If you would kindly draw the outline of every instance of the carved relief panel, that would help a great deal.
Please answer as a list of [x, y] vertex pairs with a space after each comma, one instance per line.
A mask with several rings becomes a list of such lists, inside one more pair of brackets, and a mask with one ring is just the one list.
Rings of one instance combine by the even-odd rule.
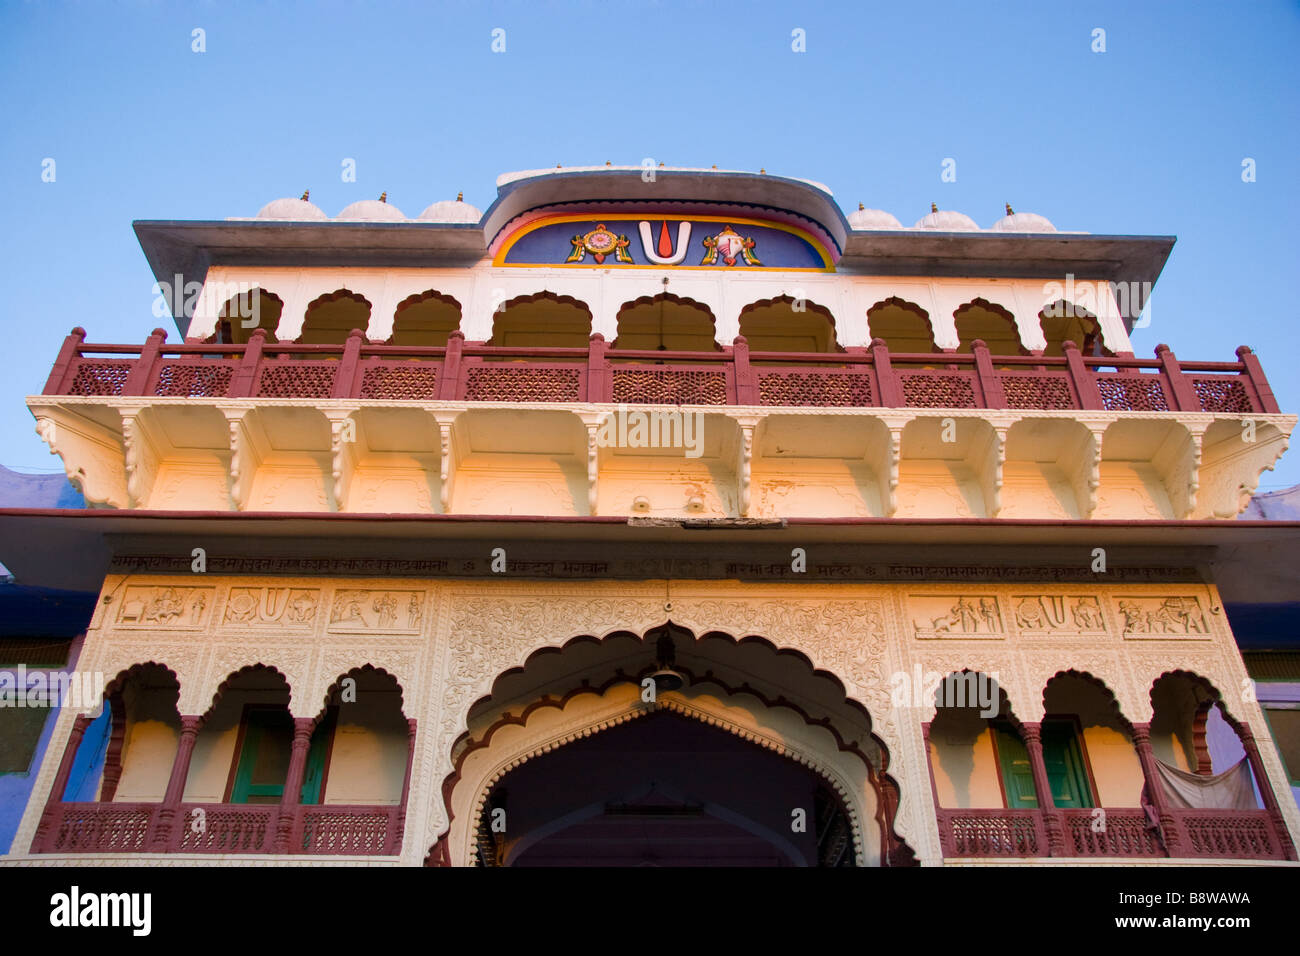
[[173, 628], [199, 628], [205, 626], [214, 602], [215, 587], [141, 586], [127, 586], [112, 620], [116, 626], [125, 628], [159, 626]]
[[424, 614], [425, 595], [423, 591], [345, 588], [335, 592], [327, 629], [331, 632], [411, 634], [419, 633]]

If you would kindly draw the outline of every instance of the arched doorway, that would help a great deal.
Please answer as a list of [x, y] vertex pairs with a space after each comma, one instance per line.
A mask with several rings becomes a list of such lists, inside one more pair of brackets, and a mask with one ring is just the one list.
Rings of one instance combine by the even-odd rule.
[[[805, 656], [755, 636], [739, 639], [715, 630], [699, 636], [670, 622], [640, 635], [625, 631], [573, 638], [561, 647], [539, 647], [520, 665], [499, 672], [487, 693], [469, 708], [466, 729], [450, 747], [452, 769], [440, 793], [450, 821], [429, 846], [429, 865], [544, 865], [549, 862], [643, 865], [727, 865], [914, 865], [915, 856], [893, 827], [899, 796], [884, 745], [872, 730], [872, 718], [832, 673], [814, 668]], [[646, 680], [668, 664], [681, 680], [646, 697]], [[692, 752], [705, 751], [733, 768], [729, 777], [721, 780]], [[695, 832], [700, 852], [667, 848], [682, 847], [683, 832]], [[757, 795], [777, 779], [787, 782], [770, 793]]]
[[669, 708], [663, 708], [543, 754], [514, 768], [491, 788], [478, 822], [478, 865], [539, 866], [855, 866], [848, 814], [841, 800], [814, 770], [731, 733]]

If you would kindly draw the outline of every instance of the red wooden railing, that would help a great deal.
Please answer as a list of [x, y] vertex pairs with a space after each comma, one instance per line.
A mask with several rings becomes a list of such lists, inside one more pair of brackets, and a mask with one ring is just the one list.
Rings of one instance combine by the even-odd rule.
[[172, 819], [166, 819], [162, 803], [51, 802], [31, 850], [35, 853], [156, 853], [275, 854], [276, 834], [284, 813], [291, 815], [289, 853], [351, 856], [396, 855], [400, 852], [405, 817], [402, 806], [336, 805], [300, 805], [284, 809], [281, 805], [181, 804]]
[[978, 809], [960, 810], [938, 809], [938, 818], [944, 857], [1043, 857], [1048, 855], [1048, 846], [1042, 815], [1034, 810], [1018, 810]]
[[[1248, 860], [1288, 860], [1287, 842], [1277, 830], [1277, 823], [1267, 810], [1171, 810], [1173, 834], [1149, 828], [1145, 811], [1139, 808], [1104, 809], [1104, 817], [1089, 809], [941, 809], [937, 811], [942, 850], [946, 857], [979, 857], [1000, 858], [1057, 856], [1126, 858], [1143, 857], [1212, 858]], [[1054, 816], [1064, 834], [1064, 847], [1054, 852], [1047, 839], [1049, 814]]]
[[588, 348], [522, 348], [486, 346], [452, 332], [445, 347], [409, 347], [368, 343], [358, 329], [341, 345], [268, 344], [259, 329], [247, 345], [193, 343], [166, 346], [166, 332], [157, 328], [143, 346], [88, 344], [80, 327], [66, 338], [43, 394], [229, 398], [253, 397], [495, 402], [571, 402], [700, 405], [983, 408], [1275, 413], [1280, 410], [1256, 356], [1242, 345], [1236, 362], [1181, 363], [1165, 345], [1157, 346], [1155, 360], [1124, 354], [1109, 357], [1083, 356], [1072, 342], [1060, 357], [992, 355], [982, 341], [973, 342], [972, 353], [893, 354], [879, 338], [871, 346], [832, 353], [751, 352], [743, 337], [716, 353], [611, 349], [601, 335], [592, 335]]

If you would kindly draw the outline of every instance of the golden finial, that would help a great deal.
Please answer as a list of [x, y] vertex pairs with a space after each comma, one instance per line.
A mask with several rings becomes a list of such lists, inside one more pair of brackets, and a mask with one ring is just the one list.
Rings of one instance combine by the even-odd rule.
[[863, 203], [859, 202], [858, 206], [858, 210], [860, 211], [864, 211], [865, 207]]
[[765, 174], [765, 168], [760, 168], [760, 174]]
[[457, 198], [456, 201], [459, 202], [463, 202], [463, 192], [458, 192]]
[[939, 211], [937, 206], [933, 201], [931, 204], [931, 212], [936, 213]]
[[303, 191], [304, 192], [301, 197], [301, 201], [309, 201], [310, 191], [309, 189]]
[[1014, 215], [1014, 211], [1009, 203], [1005, 203], [1006, 214], [1009, 216]]
[[379, 201], [382, 203], [387, 203], [387, 195], [386, 190], [380, 194]]

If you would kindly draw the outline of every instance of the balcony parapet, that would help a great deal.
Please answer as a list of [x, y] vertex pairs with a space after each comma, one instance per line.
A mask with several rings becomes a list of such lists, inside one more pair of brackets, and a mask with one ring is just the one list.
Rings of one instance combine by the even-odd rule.
[[404, 808], [394, 805], [299, 805], [287, 808], [277, 805], [229, 804], [180, 804], [171, 820], [163, 803], [52, 802], [31, 847], [31, 853], [74, 854], [127, 853], [237, 854], [274, 855], [277, 829], [286, 813], [290, 819], [289, 854], [343, 856], [395, 856], [400, 852], [404, 823]]
[[[1149, 823], [1146, 811], [1140, 808], [1072, 809], [940, 809], [936, 810], [942, 849], [945, 858], [1042, 858], [1052, 856], [1124, 859], [1145, 858], [1178, 858], [1265, 861], [1295, 859], [1289, 842], [1279, 831], [1279, 821], [1267, 810], [1169, 809], [1157, 828]], [[1054, 852], [1049, 845], [1049, 818], [1054, 818], [1056, 829], [1064, 834], [1064, 847]]]
[[719, 353], [613, 349], [597, 334], [586, 349], [494, 347], [450, 335], [446, 347], [372, 345], [355, 329], [344, 345], [271, 345], [259, 329], [247, 345], [186, 344], [168, 347], [160, 329], [142, 346], [87, 344], [77, 329], [66, 341], [43, 394], [27, 399], [39, 431], [91, 505], [163, 511], [270, 511], [324, 513], [733, 518], [844, 518], [1231, 519], [1245, 507], [1263, 472], [1285, 451], [1296, 418], [1281, 414], [1257, 360], [1244, 346], [1233, 363], [1181, 363], [1162, 345], [1155, 359], [1085, 357], [1069, 342], [1062, 356], [994, 356], [977, 340], [972, 353], [891, 354], [884, 342], [836, 353], [751, 353], [743, 337]]
[[611, 403], [722, 406], [1079, 410], [1278, 414], [1278, 405], [1256, 356], [1246, 345], [1238, 348], [1236, 362], [1180, 362], [1165, 344], [1157, 347], [1155, 358], [1083, 356], [1074, 342], [1065, 343], [1063, 356], [992, 355], [981, 340], [974, 341], [971, 353], [891, 353], [883, 340], [833, 353], [751, 352], [743, 336], [719, 353], [613, 349], [597, 334], [586, 349], [501, 347], [466, 341], [455, 331], [445, 347], [412, 347], [370, 343], [355, 329], [343, 345], [268, 344], [260, 328], [246, 345], [186, 343], [168, 346], [160, 328], [141, 346], [87, 343], [80, 327], [67, 337], [42, 394], [52, 396], [354, 399], [384, 401]]

